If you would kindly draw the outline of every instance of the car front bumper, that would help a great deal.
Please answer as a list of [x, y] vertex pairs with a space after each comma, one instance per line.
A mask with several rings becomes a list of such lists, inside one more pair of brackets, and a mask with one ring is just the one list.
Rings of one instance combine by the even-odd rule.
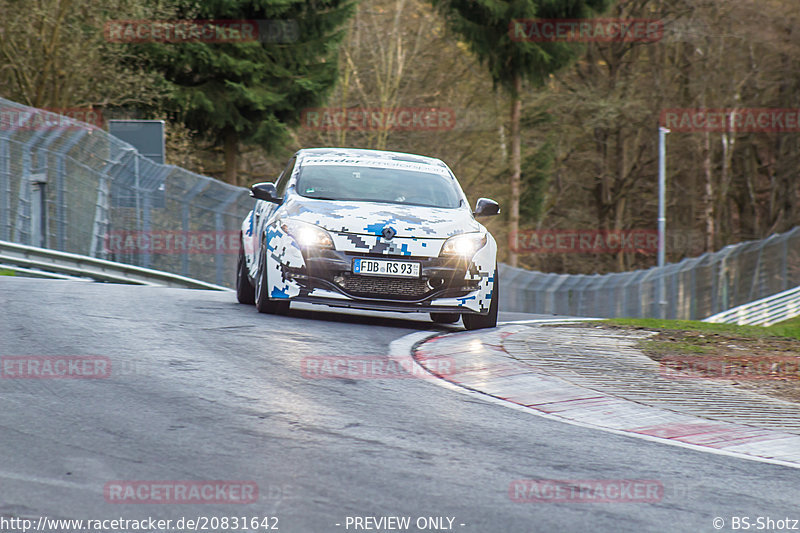
[[[479, 298], [482, 275], [475, 263], [459, 258], [420, 257], [398, 256], [329, 250], [304, 250], [303, 255], [303, 265], [299, 267], [281, 266], [283, 280], [297, 285], [298, 291], [293, 300], [339, 307], [406, 312], [432, 312], [477, 313], [483, 314], [487, 311], [468, 305]], [[420, 264], [420, 278], [405, 278], [352, 274], [352, 265], [355, 258], [367, 258], [416, 262]]]
[[[291, 235], [274, 226], [269, 226], [266, 230], [263, 243], [269, 282], [268, 293], [271, 299], [285, 299], [345, 307], [417, 312], [449, 312], [485, 314], [489, 312], [494, 286], [495, 261], [497, 249], [494, 239], [487, 232], [487, 243], [470, 259], [454, 256], [438, 256], [441, 242], [434, 248], [437, 255], [413, 252], [412, 247], [426, 249], [425, 242], [408, 239], [400, 245], [369, 251], [369, 246], [358, 246], [340, 241], [335, 249], [301, 248]], [[353, 274], [353, 260], [357, 258], [370, 258], [374, 259], [418, 262], [420, 266], [420, 278], [403, 278]], [[253, 278], [261, 273], [250, 271]], [[430, 240], [427, 244], [437, 244]]]

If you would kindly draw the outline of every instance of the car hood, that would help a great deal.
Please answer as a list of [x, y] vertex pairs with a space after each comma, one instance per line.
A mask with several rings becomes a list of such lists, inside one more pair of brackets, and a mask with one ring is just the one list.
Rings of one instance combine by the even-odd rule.
[[470, 210], [465, 207], [451, 209], [386, 203], [333, 201], [304, 198], [293, 195], [283, 207], [284, 215], [317, 225], [331, 232], [364, 235], [381, 235], [382, 230], [388, 226], [394, 229], [397, 237], [442, 239], [455, 234], [480, 231], [482, 227], [473, 217]]

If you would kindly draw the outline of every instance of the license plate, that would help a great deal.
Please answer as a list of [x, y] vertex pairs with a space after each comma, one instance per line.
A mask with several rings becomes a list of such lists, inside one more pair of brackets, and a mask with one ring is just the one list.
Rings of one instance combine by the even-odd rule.
[[416, 262], [409, 262], [367, 259], [354, 259], [353, 264], [353, 274], [384, 276], [416, 278], [420, 277], [420, 264]]

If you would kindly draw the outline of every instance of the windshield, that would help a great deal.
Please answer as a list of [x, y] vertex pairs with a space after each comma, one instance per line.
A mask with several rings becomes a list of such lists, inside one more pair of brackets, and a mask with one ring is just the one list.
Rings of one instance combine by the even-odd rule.
[[295, 191], [303, 197], [332, 200], [384, 202], [432, 207], [455, 208], [460, 206], [461, 196], [454, 179], [450, 176], [417, 170], [343, 165], [308, 165], [301, 168]]

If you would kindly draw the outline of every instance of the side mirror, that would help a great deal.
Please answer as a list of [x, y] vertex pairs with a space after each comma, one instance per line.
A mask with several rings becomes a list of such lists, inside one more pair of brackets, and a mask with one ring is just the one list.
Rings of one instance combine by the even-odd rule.
[[262, 183], [257, 183], [250, 188], [250, 196], [260, 200], [264, 200], [270, 202], [278, 204], [282, 203], [283, 199], [278, 197], [276, 188], [273, 182], [264, 182]]
[[495, 201], [487, 198], [479, 198], [476, 203], [475, 209], [473, 213], [474, 216], [491, 216], [496, 215], [500, 212], [500, 208], [499, 204]]

